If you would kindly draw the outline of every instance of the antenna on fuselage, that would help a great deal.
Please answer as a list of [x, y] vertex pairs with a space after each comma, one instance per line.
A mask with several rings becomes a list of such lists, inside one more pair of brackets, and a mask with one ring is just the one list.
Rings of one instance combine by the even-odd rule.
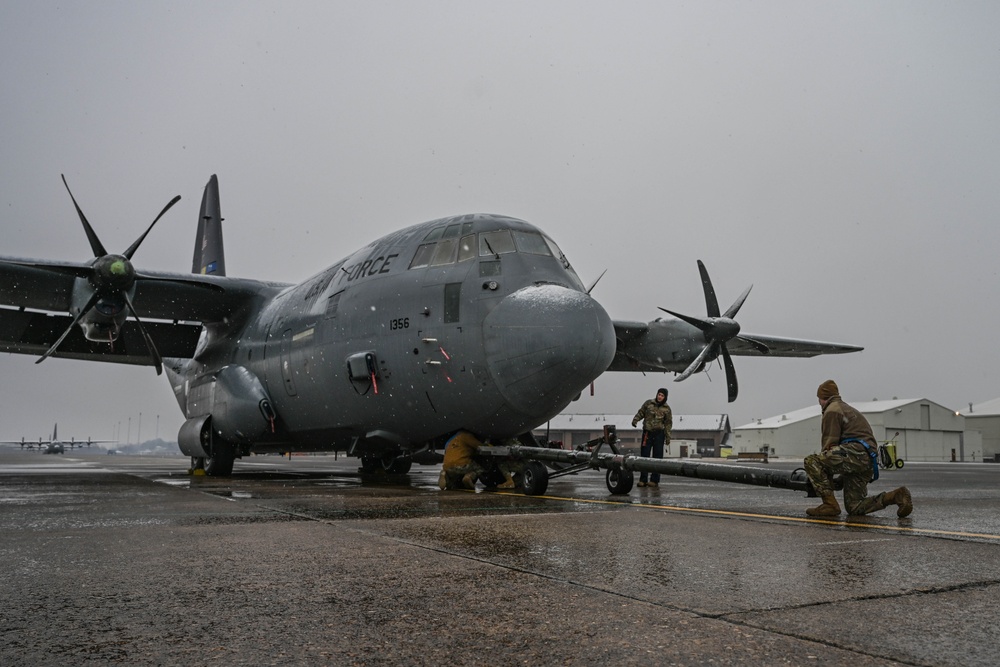
[[589, 295], [596, 286], [597, 284], [603, 277], [607, 272], [606, 268], [593, 282], [585, 292]]

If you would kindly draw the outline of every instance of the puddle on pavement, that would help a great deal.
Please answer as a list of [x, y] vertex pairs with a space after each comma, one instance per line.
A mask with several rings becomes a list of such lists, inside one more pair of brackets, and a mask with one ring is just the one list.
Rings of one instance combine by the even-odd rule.
[[190, 480], [188, 479], [160, 478], [156, 478], [152, 481], [159, 483], [165, 484], [171, 486], [183, 488], [190, 488]]

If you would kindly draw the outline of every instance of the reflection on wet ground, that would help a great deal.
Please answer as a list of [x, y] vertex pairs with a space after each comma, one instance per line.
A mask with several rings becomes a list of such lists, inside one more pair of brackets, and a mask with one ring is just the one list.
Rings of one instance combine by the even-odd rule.
[[[624, 607], [647, 618], [671, 618], [670, 637], [705, 619], [722, 624], [712, 632], [740, 633], [740, 647], [756, 632], [768, 645], [781, 638], [808, 643], [810, 651], [848, 651], [825, 663], [877, 664], [879, 658], [897, 658], [909, 664], [991, 664], [992, 652], [980, 647], [998, 640], [991, 624], [963, 616], [1000, 605], [1000, 578], [994, 572], [1000, 546], [1000, 466], [963, 469], [960, 485], [935, 467], [913, 465], [892, 473], [892, 483], [906, 483], [914, 493], [915, 514], [900, 522], [891, 511], [870, 516], [813, 521], [803, 511], [817, 501], [789, 491], [666, 477], [657, 490], [637, 489], [628, 496], [610, 496], [599, 471], [554, 480], [547, 495], [437, 490], [437, 468], [416, 469], [401, 477], [362, 477], [355, 462], [319, 457], [238, 464], [232, 479], [187, 476], [185, 459], [150, 459], [122, 456], [96, 470], [93, 461], [64, 459], [40, 474], [37, 459], [20, 468], [0, 457], [0, 544], [17, 563], [13, 576], [40, 579], [53, 574], [44, 554], [55, 553], [64, 568], [73, 564], [60, 548], [71, 543], [88, 554], [87, 572], [115, 557], [126, 539], [161, 568], [177, 559], [200, 574], [206, 565], [187, 556], [220, 542], [214, 574], [241, 572], [249, 551], [266, 564], [233, 591], [215, 584], [209, 597], [269, 595], [265, 605], [300, 604], [282, 593], [298, 579], [274, 583], [288, 563], [299, 563], [320, 586], [325, 611], [364, 608], [364, 630], [412, 627], [400, 621], [407, 614], [441, 614], [441, 599], [504, 599], [506, 582], [517, 582], [523, 595], [540, 590], [575, 614], [567, 600], [584, 600], [610, 614]], [[940, 627], [942, 617], [969, 621], [947, 625], [953, 637], [939, 638], [931, 649], [924, 640], [929, 628]], [[25, 579], [22, 598], [29, 604], [38, 581]], [[185, 591], [183, 614], [189, 614], [198, 591]], [[309, 545], [304, 560], [288, 544]], [[864, 619], [892, 617], [892, 624], [873, 624]], [[423, 575], [424, 589], [408, 590]], [[791, 663], [804, 662], [803, 655], [788, 654]]]

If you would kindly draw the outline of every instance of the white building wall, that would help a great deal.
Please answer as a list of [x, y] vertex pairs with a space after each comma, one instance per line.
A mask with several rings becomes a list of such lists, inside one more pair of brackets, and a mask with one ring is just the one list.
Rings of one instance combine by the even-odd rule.
[[874, 428], [878, 426], [883, 426], [886, 433], [885, 438], [879, 438], [879, 433], [875, 434], [878, 439], [890, 438], [895, 430], [902, 430], [906, 429], [915, 430], [961, 432], [965, 427], [965, 418], [949, 409], [929, 401], [915, 401], [896, 408], [880, 411], [865, 411], [865, 415]]
[[803, 458], [807, 455], [819, 451], [821, 439], [820, 419], [816, 417], [784, 425], [778, 428], [742, 429], [735, 430], [735, 440], [734, 453], [766, 451], [775, 458]]
[[962, 445], [964, 454], [964, 461], [979, 462], [984, 461], [985, 452], [983, 446], [982, 434], [978, 431], [969, 431], [965, 431]]
[[995, 460], [1000, 453], [1000, 415], [985, 415], [977, 416], [973, 414], [966, 414], [966, 420], [967, 428], [974, 429], [981, 434], [981, 440], [982, 454], [989, 459]]

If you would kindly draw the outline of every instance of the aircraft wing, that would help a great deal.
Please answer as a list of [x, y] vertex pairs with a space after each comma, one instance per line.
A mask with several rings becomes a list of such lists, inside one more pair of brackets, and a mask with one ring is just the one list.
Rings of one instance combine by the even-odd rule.
[[[204, 324], [223, 322], [238, 323], [241, 315], [253, 311], [248, 306], [266, 300], [286, 286], [279, 284], [220, 276], [190, 274], [142, 273], [137, 276], [133, 304], [147, 331], [163, 357], [193, 357]], [[40, 355], [46, 352], [74, 320], [70, 312], [75, 281], [85, 281], [91, 269], [89, 264], [52, 262], [0, 257], [0, 351]], [[75, 326], [53, 356], [110, 362], [150, 365], [154, 363], [135, 318], [128, 318], [114, 345], [87, 340], [79, 328]]]
[[120, 442], [116, 440], [109, 440], [87, 439], [78, 440], [72, 437], [70, 440], [60, 440], [59, 443], [65, 446], [68, 446], [72, 448], [77, 448], [85, 446], [89, 446], [98, 444], [115, 443]]
[[[648, 322], [630, 321], [614, 321], [618, 351], [608, 371], [669, 372], [682, 372], [689, 366], [706, 344], [706, 339], [702, 331], [679, 320], [666, 319]], [[738, 336], [727, 339], [725, 345], [731, 355], [787, 357], [811, 357], [823, 354], [840, 354], [861, 351], [862, 347], [845, 344], [755, 334], [740, 332]], [[767, 352], [762, 351], [761, 345], [766, 346]]]
[[[825, 354], [841, 354], [862, 351], [863, 347], [852, 345], [829, 342], [761, 335], [741, 332], [739, 337], [728, 341], [726, 345], [731, 355], [752, 356], [787, 357], [812, 357]], [[765, 354], [740, 338], [746, 338], [763, 344], [769, 349]]]
[[23, 439], [18, 441], [0, 441], [0, 446], [18, 446], [24, 448], [33, 448], [46, 446], [52, 443], [51, 439], [37, 440], [39, 439], [31, 440], [27, 440]]

